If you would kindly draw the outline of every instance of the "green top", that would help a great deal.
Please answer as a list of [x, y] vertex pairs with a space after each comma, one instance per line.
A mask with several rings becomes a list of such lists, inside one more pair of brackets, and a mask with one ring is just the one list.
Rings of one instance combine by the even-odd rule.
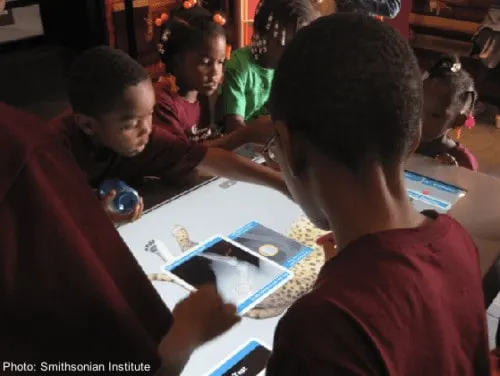
[[269, 97], [274, 73], [274, 69], [267, 69], [262, 67], [256, 63], [251, 54], [249, 47], [244, 47], [233, 52], [230, 60], [226, 62], [222, 92], [223, 108], [223, 115], [238, 115], [243, 117], [245, 122], [255, 119], [259, 116], [268, 114], [267, 104]]

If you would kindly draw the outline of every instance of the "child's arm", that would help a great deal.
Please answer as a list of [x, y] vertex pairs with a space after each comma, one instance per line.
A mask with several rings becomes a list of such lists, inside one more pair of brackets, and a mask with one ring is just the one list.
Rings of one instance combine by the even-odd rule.
[[154, 125], [149, 144], [143, 152], [134, 157], [126, 159], [116, 167], [116, 171], [124, 174], [123, 179], [135, 179], [144, 176], [156, 176], [166, 181], [177, 182], [181, 181], [194, 172], [197, 171], [204, 175], [223, 177], [271, 187], [289, 195], [281, 173], [260, 165], [236, 154], [236, 153], [217, 148], [209, 148], [205, 145], [183, 138], [177, 137], [163, 128]]
[[203, 144], [209, 147], [215, 147], [231, 151], [237, 149], [243, 145], [252, 143], [255, 144], [264, 144], [273, 134], [272, 122], [269, 116], [263, 116], [257, 119], [256, 119], [244, 126], [240, 127], [232, 132], [216, 139], [204, 141]]
[[245, 85], [245, 72], [242, 71], [236, 62], [229, 60], [226, 64], [224, 74], [224, 78], [222, 92], [223, 119], [226, 133], [230, 133], [245, 126], [245, 120], [244, 122], [246, 108]]
[[232, 152], [216, 148], [209, 148], [205, 155], [197, 167], [198, 172], [204, 175], [218, 176], [233, 180], [241, 181], [259, 185], [267, 186], [277, 190], [289, 197], [291, 197], [281, 173], [269, 168], [249, 160]]

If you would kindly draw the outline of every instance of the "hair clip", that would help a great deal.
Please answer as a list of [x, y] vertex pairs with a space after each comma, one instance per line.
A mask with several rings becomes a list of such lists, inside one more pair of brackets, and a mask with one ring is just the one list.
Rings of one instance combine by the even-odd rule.
[[161, 41], [164, 42], [168, 41], [169, 38], [171, 33], [169, 29], [165, 29], [161, 37]]
[[165, 53], [165, 49], [164, 51], [163, 45], [162, 43], [158, 43], [157, 46], [158, 51], [160, 55], [164, 55]]
[[454, 73], [456, 73], [461, 70], [462, 65], [460, 64], [462, 63], [457, 62], [455, 63], [450, 67], [450, 71]]
[[183, 8], [185, 9], [189, 9], [195, 6], [197, 2], [197, 0], [187, 0], [183, 2]]
[[281, 32], [281, 36], [280, 43], [282, 47], [283, 45], [283, 48], [286, 44], [286, 29], [282, 29]]
[[476, 122], [474, 116], [471, 114], [470, 113], [467, 117], [465, 122], [464, 125], [467, 129], [469, 129], [473, 128], [476, 124]]
[[167, 13], [162, 13], [161, 16], [155, 19], [155, 24], [157, 27], [161, 27], [168, 19], [169, 17]]
[[215, 15], [214, 13], [213, 20], [214, 22], [222, 26], [224, 26], [226, 23], [226, 19], [220, 13], [216, 13]]
[[176, 78], [173, 74], [168, 74], [161, 77], [160, 77], [159, 81], [162, 85], [163, 88], [168, 92], [172, 94], [174, 94], [178, 92], [179, 88], [176, 83]]
[[270, 30], [272, 23], [274, 16], [273, 18], [273, 13], [271, 13], [268, 18], [267, 21], [265, 28], [268, 32]]

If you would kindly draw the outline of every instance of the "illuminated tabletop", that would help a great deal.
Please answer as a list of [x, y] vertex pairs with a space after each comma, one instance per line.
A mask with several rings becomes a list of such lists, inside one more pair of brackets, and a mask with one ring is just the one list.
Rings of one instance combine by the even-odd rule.
[[[285, 233], [292, 222], [303, 213], [297, 205], [281, 194], [270, 189], [243, 183], [233, 183], [223, 179], [215, 179], [194, 190], [150, 211], [135, 223], [120, 226], [118, 230], [146, 273], [161, 273], [161, 266], [165, 264], [158, 255], [146, 251], [147, 244], [153, 239], [160, 239], [176, 257], [182, 250], [171, 232], [181, 226], [186, 229], [193, 241], [199, 242], [216, 235], [227, 235], [250, 222], [256, 221], [281, 233]], [[248, 339], [257, 337], [271, 346], [274, 332], [279, 316], [270, 319], [260, 320], [243, 318], [242, 322], [226, 334], [198, 350], [192, 357], [183, 374], [191, 376], [202, 376], [234, 349], [240, 346]], [[172, 308], [177, 302], [188, 294], [187, 290], [173, 283], [153, 281], [154, 285], [168, 307]]]
[[[158, 241], [165, 246], [174, 258], [182, 253], [181, 245], [174, 235], [180, 229], [190, 236], [184, 249], [217, 235], [227, 236], [250, 222], [255, 221], [282, 234], [286, 234], [293, 222], [303, 214], [300, 208], [293, 202], [279, 193], [267, 188], [223, 179], [212, 179], [151, 209], [137, 222], [121, 226], [117, 229], [146, 273], [161, 273], [166, 261], [151, 249], [152, 240]], [[415, 156], [407, 163], [407, 170], [454, 186], [466, 192], [445, 210], [465, 226], [472, 235], [479, 249], [481, 268], [484, 273], [500, 250], [500, 180], [492, 177], [453, 166], [440, 165], [429, 159]], [[235, 349], [241, 346], [248, 340], [255, 337], [272, 346], [274, 331], [280, 316], [264, 319], [243, 318], [242, 322], [226, 334], [197, 350], [186, 367], [183, 376], [202, 376]], [[181, 299], [189, 294], [187, 290], [174, 283], [154, 280], [153, 284], [167, 305], [171, 308]], [[425, 194], [430, 193], [408, 181], [416, 196], [417, 191]], [[435, 195], [440, 200], [447, 201], [446, 195]]]

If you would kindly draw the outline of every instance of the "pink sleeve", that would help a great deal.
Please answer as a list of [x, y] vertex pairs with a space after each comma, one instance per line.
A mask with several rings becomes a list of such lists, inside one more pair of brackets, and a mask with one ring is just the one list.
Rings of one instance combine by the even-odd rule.
[[457, 160], [460, 166], [474, 171], [477, 171], [479, 166], [478, 167], [478, 162], [476, 158], [472, 153], [472, 152], [462, 145], [460, 144], [455, 148], [456, 152], [452, 154]]

